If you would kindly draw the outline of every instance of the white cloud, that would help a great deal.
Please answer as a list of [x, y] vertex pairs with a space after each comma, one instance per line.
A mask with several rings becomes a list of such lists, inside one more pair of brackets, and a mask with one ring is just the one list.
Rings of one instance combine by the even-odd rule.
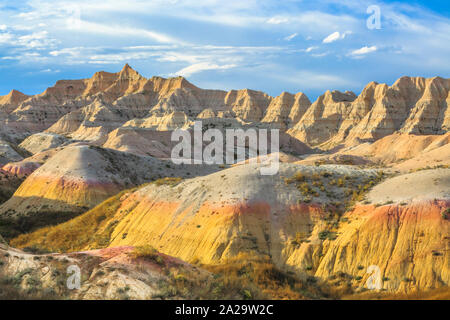
[[375, 46], [373, 46], [369, 47], [365, 46], [361, 48], [353, 51], [352, 50], [351, 55], [353, 55], [358, 56], [367, 54], [372, 52], [377, 51], [377, 47]]
[[60, 50], [57, 50], [51, 51], [48, 53], [52, 56], [57, 57], [61, 55], [68, 55], [76, 57], [74, 56], [79, 56], [84, 48], [82, 47], [76, 47], [72, 48], [64, 48]]
[[294, 33], [284, 38], [284, 40], [289, 41], [290, 41], [296, 37], [297, 37], [298, 33]]
[[286, 23], [290, 20], [289, 19], [284, 17], [273, 17], [269, 19], [268, 18], [267, 23], [271, 24], [275, 24], [275, 25], [279, 24]]
[[310, 52], [319, 48], [320, 47], [314, 46], [310, 46], [312, 47], [307, 47], [309, 48], [305, 49], [305, 52], [309, 53]]
[[12, 42], [13, 38], [11, 34], [7, 33], [4, 33], [0, 34], [0, 44], [8, 44]]
[[204, 62], [200, 63], [194, 64], [182, 69], [172, 75], [174, 75], [186, 77], [188, 77], [192, 75], [193, 74], [208, 70], [224, 70], [236, 67], [236, 65], [234, 64], [222, 65], [218, 65], [213, 63], [207, 62]]
[[[285, 83], [289, 83], [294, 85], [301, 90], [308, 89], [345, 89], [357, 85], [354, 81], [338, 75], [308, 70], [283, 70], [286, 72], [277, 72], [273, 74], [270, 74], [269, 78], [276, 79]], [[281, 66], [275, 66], [275, 68], [279, 70]]]
[[157, 32], [151, 30], [136, 28], [128, 27], [120, 25], [111, 25], [96, 23], [80, 20], [76, 27], [76, 30], [86, 32], [90, 34], [102, 34], [110, 36], [121, 36], [141, 38], [149, 38], [158, 42], [163, 43], [183, 43], [183, 42], [170, 36]]
[[351, 31], [345, 31], [345, 32], [341, 34], [340, 32], [336, 31], [325, 38], [323, 39], [323, 43], [331, 43], [335, 41], [344, 39], [346, 36], [352, 33]]
[[329, 53], [330, 52], [325, 52], [321, 53], [311, 54], [312, 57], [318, 58], [327, 56]]
[[7, 26], [3, 24], [4, 25], [0, 25], [0, 31], [6, 31], [7, 30]]
[[330, 43], [335, 41], [339, 39], [340, 38], [340, 34], [339, 32], [335, 32], [331, 34], [324, 39], [323, 38], [323, 43]]
[[31, 49], [40, 48], [45, 48], [50, 47], [55, 44], [55, 40], [48, 37], [48, 32], [46, 31], [41, 31], [39, 32], [35, 32], [31, 34], [20, 36], [19, 36], [17, 40], [17, 44], [18, 44]]
[[39, 72], [44, 73], [58, 73], [61, 71], [57, 69], [58, 70], [54, 70], [50, 68], [42, 70]]

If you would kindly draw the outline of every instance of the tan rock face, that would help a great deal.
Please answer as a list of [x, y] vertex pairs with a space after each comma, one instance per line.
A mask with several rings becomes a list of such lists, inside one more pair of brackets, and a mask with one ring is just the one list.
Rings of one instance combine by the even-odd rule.
[[68, 141], [65, 137], [56, 134], [44, 133], [39, 133], [29, 137], [22, 142], [19, 147], [24, 149], [33, 154], [34, 154], [58, 147]]
[[349, 133], [347, 139], [355, 139], [355, 138], [375, 140], [398, 131], [405, 133], [422, 134], [441, 134], [447, 131], [445, 121], [445, 116], [448, 112], [448, 105], [446, 101], [450, 86], [450, 79], [434, 78], [428, 79], [403, 77], [396, 82], [393, 86], [389, 87], [385, 85], [377, 85], [375, 89], [374, 98], [374, 103], [371, 109], [362, 120]]
[[291, 109], [289, 115], [289, 127], [291, 127], [300, 121], [300, 120], [309, 108], [311, 106], [311, 102], [310, 101], [306, 95], [302, 93], [298, 93], [295, 95], [295, 99], [294, 104]]
[[[445, 159], [445, 154], [449, 154], [445, 150], [450, 148], [450, 132], [443, 135], [424, 135], [402, 134], [397, 133], [385, 137], [378, 140], [373, 143], [366, 143], [353, 147], [345, 148], [338, 153], [368, 157], [377, 162], [388, 164], [420, 157], [426, 158], [431, 152], [437, 151], [441, 153], [444, 158], [440, 161], [436, 161], [435, 163], [446, 164], [450, 159]], [[425, 167], [433, 163], [432, 159], [430, 157], [430, 163], [423, 163], [422, 167], [417, 167], [417, 169]]]
[[273, 99], [268, 107], [264, 117], [261, 121], [262, 122], [272, 123], [276, 125], [280, 128], [284, 130], [286, 129], [289, 123], [289, 117], [295, 101], [297, 102], [295, 98], [292, 94], [285, 92], [284, 91], [281, 95]]
[[274, 98], [262, 92], [247, 89], [226, 91], [200, 89], [181, 77], [165, 79], [160, 77], [146, 79], [127, 65], [118, 73], [97, 72], [91, 79], [71, 80], [61, 80], [41, 94], [29, 97], [16, 91], [0, 98], [1, 132], [12, 140], [22, 140], [29, 135], [46, 130], [104, 144], [107, 134], [129, 121], [128, 125], [148, 126], [155, 130], [165, 130], [187, 126], [189, 121], [181, 117], [205, 119], [234, 118], [241, 122], [257, 126], [260, 122], [274, 128], [279, 128], [297, 139], [310, 145], [328, 149], [341, 144], [353, 145], [363, 141], [373, 141], [396, 132], [419, 134], [441, 134], [447, 132], [450, 125], [449, 94], [450, 80], [439, 78], [417, 78], [403, 77], [391, 86], [373, 82], [367, 85], [358, 97], [350, 92], [327, 91], [312, 104], [303, 93], [291, 94], [285, 92]]
[[173, 142], [171, 142], [171, 132], [142, 129], [135, 127], [122, 127], [109, 133], [107, 141], [103, 145], [103, 147], [139, 155], [145, 155], [160, 158], [170, 158]]
[[[210, 297], [213, 293], [199, 290], [195, 292], [187, 289], [194, 283], [214, 282], [213, 275], [207, 271], [175, 258], [155, 252], [155, 256], [159, 260], [153, 260], [143, 257], [135, 258], [133, 247], [122, 247], [64, 254], [32, 254], [11, 248], [2, 243], [0, 235], [0, 270], [3, 276], [17, 279], [15, 290], [24, 297], [32, 298], [34, 294], [41, 299], [109, 300], [116, 300], [131, 299], [135, 300], [170, 299], [204, 299]], [[67, 285], [69, 277], [74, 275], [74, 270], [69, 268], [78, 267], [81, 273], [80, 289], [68, 290]], [[173, 287], [176, 276], [182, 276], [186, 284], [186, 290], [171, 295], [166, 292], [168, 287]], [[1, 292], [0, 297], [4, 297]]]
[[149, 117], [141, 119], [135, 119], [128, 122], [123, 125], [123, 127], [128, 127], [145, 128], [154, 130], [159, 131], [171, 131], [177, 129], [186, 129], [193, 125], [193, 121], [183, 112], [179, 111], [175, 111], [163, 116], [152, 115]]
[[225, 99], [225, 103], [228, 105], [231, 105], [232, 109], [236, 116], [244, 120], [249, 121], [260, 121], [269, 105], [272, 98], [266, 94], [261, 92], [246, 89], [237, 91], [233, 90], [228, 93]]
[[16, 90], [12, 90], [8, 95], [4, 96], [0, 96], [0, 110], [5, 111], [3, 112], [9, 113], [13, 111], [15, 109], [23, 102], [30, 97]]
[[395, 205], [383, 206], [376, 208], [372, 206], [365, 206], [359, 207], [346, 215], [350, 222], [339, 230], [341, 235], [334, 241], [325, 244], [325, 256], [321, 259], [316, 272], [317, 276], [325, 278], [342, 273], [355, 277], [360, 276], [359, 286], [364, 287], [369, 276], [366, 272], [370, 266], [376, 266], [380, 272], [378, 276], [383, 288], [389, 291], [400, 292], [406, 292], [436, 288], [450, 283], [449, 255], [447, 251], [450, 222], [441, 218], [441, 212], [450, 206], [450, 201], [431, 200], [426, 202], [420, 202], [404, 206]]
[[317, 99], [305, 113], [301, 119], [288, 133], [301, 140], [306, 142], [311, 145], [318, 145], [330, 139], [337, 134], [342, 123], [343, 119], [347, 118], [351, 112], [351, 106], [356, 97], [353, 93], [348, 92], [344, 93], [337, 91], [332, 92], [328, 91]]
[[[9, 221], [26, 216], [30, 223], [25, 229], [30, 229], [45, 225], [52, 221], [65, 221], [98, 204], [121, 191], [164, 177], [182, 177], [202, 175], [219, 170], [216, 166], [174, 166], [171, 161], [163, 161], [148, 156], [144, 156], [91, 146], [74, 144], [63, 148], [54, 154], [38, 168], [32, 168], [31, 173], [20, 186], [11, 198], [0, 206], [0, 220]], [[10, 227], [11, 231], [18, 231], [14, 228]], [[14, 166], [5, 169], [13, 170]], [[19, 169], [25, 169], [23, 164]]]
[[216, 116], [215, 112], [211, 109], [209, 108], [204, 110], [196, 117], [199, 119], [206, 119], [215, 118]]
[[[347, 185], [357, 182], [370, 181], [376, 174], [376, 170], [359, 170], [343, 166], [305, 166], [282, 163], [280, 167], [280, 176], [269, 177], [259, 175], [257, 164], [244, 164], [210, 175], [187, 180], [175, 185], [148, 185], [114, 200], [115, 213], [109, 211], [110, 219], [118, 221], [111, 233], [109, 247], [150, 244], [163, 252], [188, 261], [199, 261], [205, 264], [220, 264], [243, 253], [270, 257], [271, 262], [282, 268], [293, 271], [300, 275], [314, 275], [325, 281], [332, 277], [351, 282], [352, 287], [364, 287], [368, 277], [367, 268], [372, 265], [378, 266], [383, 287], [391, 292], [408, 292], [448, 286], [450, 277], [446, 247], [448, 242], [449, 222], [441, 213], [450, 206], [449, 197], [441, 192], [449, 186], [448, 170], [420, 173], [417, 178], [414, 174], [388, 179], [369, 193], [369, 200], [379, 194], [379, 190], [386, 190], [386, 196], [394, 195], [393, 186], [406, 177], [411, 180], [411, 189], [419, 181], [432, 184], [437, 175], [447, 179], [435, 187], [438, 193], [425, 198], [401, 197], [401, 192], [391, 205], [358, 205], [333, 224], [330, 220], [334, 210], [334, 202], [325, 194], [332, 193], [342, 200], [347, 188], [329, 184], [331, 180], [346, 176]], [[74, 244], [67, 235], [67, 224], [51, 229], [48, 237], [39, 236], [39, 232], [17, 238], [14, 243], [24, 247], [38, 244], [52, 249], [57, 243], [64, 248]], [[300, 172], [304, 178], [301, 183], [322, 182], [326, 187], [325, 191], [318, 190], [310, 203], [294, 184], [282, 179], [291, 177]], [[80, 249], [88, 249], [97, 244], [85, 242]], [[92, 211], [83, 215], [81, 219], [88, 219]]]
[[337, 100], [327, 93], [319, 98], [310, 108], [305, 115], [289, 133], [303, 141], [313, 145], [323, 144], [326, 148], [335, 146], [341, 143], [354, 144], [362, 140], [373, 141], [396, 132], [419, 134], [441, 134], [448, 131], [448, 100], [450, 84], [450, 79], [435, 78], [431, 79], [403, 77], [390, 87], [384, 84], [370, 83], [354, 101], [350, 99]]

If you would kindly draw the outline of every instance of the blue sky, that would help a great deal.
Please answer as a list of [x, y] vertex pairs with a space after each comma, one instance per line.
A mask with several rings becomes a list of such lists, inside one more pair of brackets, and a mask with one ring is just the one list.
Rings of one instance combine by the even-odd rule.
[[[358, 93], [370, 80], [391, 84], [402, 75], [431, 77], [435, 76], [450, 77], [450, 1], [378, 1], [320, 0], [316, 1], [294, 0], [126, 0], [93, 1], [40, 0], [18, 1], [0, 0], [0, 95], [6, 94], [13, 88], [28, 94], [39, 93], [59, 79], [87, 78], [100, 69], [117, 73], [126, 62], [146, 77], [157, 75], [166, 77], [182, 75], [201, 88], [228, 89], [250, 88], [264, 91], [274, 96], [284, 91], [305, 93], [313, 100], [328, 89], [352, 90]], [[371, 4], [380, 7], [381, 29], [368, 29], [366, 22], [370, 15], [366, 10]]]

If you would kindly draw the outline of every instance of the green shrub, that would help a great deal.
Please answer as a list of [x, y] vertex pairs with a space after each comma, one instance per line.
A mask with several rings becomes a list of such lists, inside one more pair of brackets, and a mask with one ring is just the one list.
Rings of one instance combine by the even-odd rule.
[[159, 179], [153, 182], [155, 184], [158, 186], [164, 185], [168, 185], [172, 187], [177, 185], [178, 184], [183, 180], [181, 177], [168, 177], [160, 179]]
[[320, 240], [324, 240], [328, 239], [329, 240], [335, 240], [336, 238], [336, 233], [328, 230], [324, 230], [324, 231], [319, 232], [318, 236]]
[[146, 246], [139, 246], [135, 247], [132, 253], [132, 255], [136, 258], [143, 258], [143, 259], [151, 261], [161, 266], [165, 265], [164, 259], [160, 256], [157, 250], [153, 247], [149, 245], [144, 245]]
[[445, 220], [449, 219], [450, 215], [450, 208], [448, 208], [442, 212], [441, 215], [444, 220]]

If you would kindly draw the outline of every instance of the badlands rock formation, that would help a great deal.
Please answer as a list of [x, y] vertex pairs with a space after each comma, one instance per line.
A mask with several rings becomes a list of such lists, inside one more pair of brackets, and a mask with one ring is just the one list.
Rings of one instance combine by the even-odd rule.
[[0, 221], [6, 221], [14, 225], [18, 224], [20, 219], [26, 218], [29, 223], [19, 228], [23, 232], [38, 226], [52, 224], [52, 219], [63, 221], [92, 207], [122, 190], [165, 177], [183, 177], [201, 175], [218, 169], [213, 166], [174, 166], [171, 162], [158, 160], [154, 158], [141, 156], [85, 145], [73, 145], [62, 149], [56, 153], [41, 166], [30, 175], [26, 179], [10, 199], [0, 207]]
[[181, 77], [166, 79], [158, 77], [146, 79], [126, 64], [119, 73], [98, 72], [90, 79], [60, 81], [41, 94], [29, 97], [14, 91], [0, 99], [0, 108], [2, 112], [2, 134], [12, 142], [21, 141], [28, 135], [44, 131], [69, 136], [75, 139], [92, 141], [101, 144], [105, 143], [110, 132], [122, 126], [164, 131], [191, 126], [194, 119], [219, 119], [230, 118], [257, 126], [261, 123], [277, 128], [310, 145], [331, 148], [341, 144], [354, 145], [362, 141], [374, 141], [394, 133], [427, 134], [441, 134], [448, 131], [450, 124], [449, 95], [450, 79], [437, 78], [402, 77], [391, 86], [370, 82], [358, 96], [351, 92], [327, 91], [312, 104], [303, 93], [292, 94], [285, 92], [276, 97], [272, 97], [262, 92], [247, 89], [226, 91], [200, 89]]
[[[0, 299], [21, 299], [25, 297], [39, 299], [73, 299], [96, 300], [110, 300], [195, 299], [207, 299], [213, 297], [218, 298], [218, 293], [212, 289], [220, 285], [210, 272], [175, 258], [156, 252], [147, 257], [135, 257], [135, 247], [122, 247], [65, 254], [33, 254], [7, 247], [0, 242], [0, 274], [3, 283], [9, 283], [9, 289], [0, 288]], [[72, 275], [73, 271], [66, 271], [72, 266], [78, 266], [82, 274], [81, 288], [77, 290], [69, 290], [66, 285], [68, 276]], [[230, 290], [224, 296], [233, 299], [239, 299], [243, 297], [238, 290]], [[208, 288], [204, 283], [210, 284]]]
[[19, 105], [23, 102], [28, 99], [28, 96], [16, 90], [12, 90], [8, 95], [4, 96], [0, 96], [0, 107], [2, 112], [9, 113], [16, 109], [18, 105]]
[[19, 161], [23, 159], [23, 157], [16, 148], [13, 147], [14, 145], [5, 141], [0, 140], [0, 165], [3, 165], [13, 161]]
[[362, 143], [358, 145], [339, 149], [333, 153], [318, 154], [309, 156], [304, 160], [297, 162], [301, 164], [313, 164], [317, 163], [326, 164], [346, 164], [351, 165], [382, 166], [391, 170], [399, 170], [404, 172], [434, 167], [448, 167], [450, 164], [450, 133], [439, 135], [419, 135], [395, 133], [380, 139], [372, 143], [368, 142]]
[[39, 153], [47, 150], [56, 148], [62, 145], [69, 140], [64, 137], [56, 134], [44, 133], [39, 133], [32, 135], [25, 139], [19, 146], [21, 148], [33, 154]]
[[419, 134], [441, 134], [449, 130], [450, 113], [448, 105], [449, 97], [450, 80], [437, 77], [432, 79], [402, 77], [389, 87], [385, 84], [370, 83], [362, 92], [360, 96], [356, 97], [352, 94], [333, 93], [327, 92], [316, 101], [300, 121], [289, 133], [311, 144], [319, 144], [327, 142], [330, 147], [344, 142], [352, 143], [356, 140], [362, 140], [373, 141], [396, 132]]
[[389, 179], [375, 187], [367, 196], [368, 202], [377, 203], [375, 207], [371, 205], [359, 205], [352, 211], [348, 212], [345, 216], [348, 220], [348, 224], [339, 229], [340, 236], [336, 240], [329, 244], [325, 255], [318, 265], [316, 274], [322, 277], [328, 277], [339, 271], [354, 275], [363, 273], [358, 270], [358, 266], [364, 266], [375, 265], [379, 267], [383, 278], [383, 289], [405, 292], [422, 288], [434, 288], [444, 285], [448, 286], [450, 280], [449, 255], [448, 248], [450, 237], [450, 221], [444, 213], [450, 206], [450, 169], [438, 169], [436, 170], [427, 170], [399, 176]]
[[[420, 292], [436, 289], [448, 290], [449, 281], [450, 151], [450, 79], [401, 77], [392, 86], [370, 82], [358, 96], [352, 92], [327, 91], [312, 103], [305, 94], [284, 92], [275, 97], [250, 89], [225, 91], [200, 89], [181, 77], [165, 79], [160, 77], [145, 78], [126, 64], [119, 73], [97, 72], [89, 79], [59, 81], [40, 95], [28, 96], [15, 91], [0, 99], [0, 233], [13, 247], [57, 252], [61, 255], [35, 255], [2, 246], [11, 256], [0, 265], [0, 271], [10, 276], [21, 274], [19, 285], [24, 289], [27, 282], [24, 265], [37, 270], [29, 276], [43, 278], [42, 287], [56, 286], [57, 277], [50, 276], [42, 270], [54, 270], [56, 266], [46, 260], [63, 259], [92, 266], [88, 261], [96, 261], [82, 290], [69, 298], [90, 299], [127, 297], [143, 299], [168, 295], [149, 278], [168, 286], [178, 285], [176, 280], [199, 273], [200, 277], [188, 282], [200, 288], [198, 281], [214, 282], [218, 275], [230, 280], [233, 268], [240, 284], [251, 279], [248, 267], [272, 266], [275, 273], [286, 280], [259, 297], [303, 298], [308, 283], [318, 290], [311, 298], [329, 297], [332, 291], [355, 294], [366, 288], [369, 266], [376, 266], [382, 288], [393, 294]], [[204, 129], [215, 128], [225, 133], [227, 129], [280, 129], [280, 150], [271, 154], [267, 161], [281, 160], [279, 172], [273, 176], [260, 175], [262, 164], [243, 161], [233, 166], [175, 165], [168, 159], [176, 142], [170, 139], [175, 129], [193, 130], [195, 122], [200, 120]], [[130, 255], [134, 248], [149, 245], [159, 250], [151, 257], [184, 273], [170, 277], [152, 262], [143, 267]], [[241, 288], [229, 297], [248, 298], [249, 293]], [[183, 260], [217, 272], [216, 276]], [[283, 294], [285, 283], [296, 283]], [[216, 288], [209, 288], [217, 296], [223, 292]], [[174, 298], [188, 297], [175, 293]], [[191, 298], [205, 297], [199, 293]]]
[[[205, 264], [221, 264], [244, 253], [268, 258], [279, 267], [305, 276], [312, 275], [324, 280], [335, 277], [347, 279], [354, 287], [363, 288], [368, 276], [364, 273], [371, 264], [380, 268], [384, 288], [393, 292], [407, 292], [448, 286], [450, 279], [447, 251], [450, 221], [441, 214], [450, 207], [450, 173], [448, 169], [428, 170], [389, 179], [373, 189], [367, 197], [369, 204], [358, 204], [341, 217], [339, 212], [350, 199], [352, 190], [361, 190], [377, 179], [376, 170], [359, 170], [343, 166], [309, 166], [281, 164], [280, 175], [275, 178], [259, 175], [259, 165], [246, 164], [206, 176], [187, 180], [176, 185], [149, 185], [121, 196], [112, 212], [108, 211], [107, 221], [118, 221], [103, 244], [109, 247], [150, 244], [165, 253], [190, 261], [199, 261]], [[79, 229], [82, 219], [39, 231], [34, 234], [19, 237], [11, 243], [20, 247], [34, 245], [54, 250], [71, 248], [74, 244], [68, 233], [72, 228]], [[96, 236], [87, 236], [73, 248], [77, 250], [97, 247]], [[93, 219], [99, 208], [80, 217], [84, 219]]]

